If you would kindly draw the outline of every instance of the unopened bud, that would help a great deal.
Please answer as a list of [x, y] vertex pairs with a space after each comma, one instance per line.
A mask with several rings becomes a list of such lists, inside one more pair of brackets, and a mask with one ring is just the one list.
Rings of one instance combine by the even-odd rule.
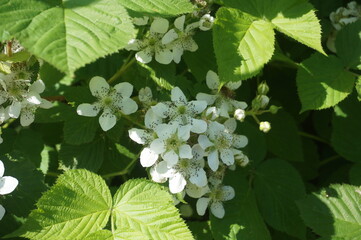
[[242, 109], [236, 109], [234, 113], [234, 117], [235, 119], [240, 121], [243, 122], [246, 116], [246, 114], [244, 110]]
[[271, 124], [267, 121], [263, 121], [265, 122], [260, 122], [259, 128], [260, 130], [261, 131], [265, 133], [268, 133], [271, 129]]
[[191, 217], [193, 215], [193, 211], [192, 207], [188, 204], [182, 204], [179, 208], [180, 214], [184, 217]]
[[206, 14], [202, 16], [199, 22], [199, 26], [200, 30], [205, 31], [207, 31], [211, 29], [213, 25], [214, 21], [214, 16], [213, 18], [210, 14]]
[[261, 82], [263, 83], [259, 84], [257, 90], [259, 95], [267, 95], [268, 91], [269, 93], [269, 88], [267, 84], [265, 83], [267, 82]]
[[247, 166], [249, 162], [249, 158], [245, 155], [242, 153], [243, 154], [236, 155], [235, 158], [236, 162], [242, 167], [243, 167]]
[[271, 105], [269, 109], [270, 113], [275, 114], [277, 113], [280, 108], [281, 107], [274, 106], [276, 105]]
[[206, 111], [206, 117], [211, 120], [214, 120], [220, 116], [219, 114], [220, 114], [218, 109], [215, 107], [209, 107]]
[[254, 110], [262, 109], [266, 108], [269, 102], [269, 98], [265, 95], [258, 95], [252, 102], [252, 106]]
[[148, 87], [146, 87], [139, 90], [139, 100], [144, 103], [146, 103], [146, 104], [151, 102], [152, 100], [152, 92], [150, 88]]

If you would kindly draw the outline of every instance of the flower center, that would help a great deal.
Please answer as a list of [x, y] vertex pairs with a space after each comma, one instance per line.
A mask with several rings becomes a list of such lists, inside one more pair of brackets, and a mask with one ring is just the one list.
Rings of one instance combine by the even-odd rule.
[[174, 136], [172, 137], [168, 139], [167, 139], [166, 143], [167, 149], [176, 150], [174, 151], [178, 150], [179, 146], [180, 147], [182, 143], [176, 136]]
[[113, 99], [110, 97], [106, 97], [102, 99], [102, 102], [104, 106], [111, 106], [113, 102]]
[[179, 106], [178, 109], [178, 113], [181, 114], [185, 114], [187, 109], [186, 106]]
[[230, 147], [231, 145], [231, 141], [230, 137], [232, 136], [228, 136], [225, 134], [221, 134], [216, 140], [216, 145], [218, 148], [219, 149], [225, 149]]

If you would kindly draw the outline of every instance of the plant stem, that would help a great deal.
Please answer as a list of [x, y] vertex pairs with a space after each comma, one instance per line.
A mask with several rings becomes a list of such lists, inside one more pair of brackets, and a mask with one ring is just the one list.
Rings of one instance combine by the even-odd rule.
[[136, 121], [127, 115], [123, 114], [121, 115], [122, 117], [123, 118], [128, 121], [139, 127], [143, 129], [146, 129], [146, 127], [140, 123]]
[[124, 169], [120, 171], [107, 174], [101, 176], [104, 178], [108, 178], [121, 175], [125, 175], [125, 174], [129, 173], [130, 168], [135, 164], [138, 159], [140, 155], [140, 152]]
[[332, 156], [321, 161], [318, 165], [318, 167], [321, 167], [329, 163], [330, 162], [331, 162], [337, 159], [341, 158], [341, 156], [337, 155], [333, 155], [335, 156]]
[[324, 143], [328, 145], [330, 145], [330, 143], [323, 139], [319, 137], [305, 132], [300, 131], [297, 133], [301, 136], [308, 138]]
[[130, 55], [129, 55], [127, 59], [125, 64], [123, 64], [119, 70], [108, 80], [108, 83], [111, 83], [118, 79], [131, 65], [135, 63], [136, 59], [134, 58], [132, 54]]

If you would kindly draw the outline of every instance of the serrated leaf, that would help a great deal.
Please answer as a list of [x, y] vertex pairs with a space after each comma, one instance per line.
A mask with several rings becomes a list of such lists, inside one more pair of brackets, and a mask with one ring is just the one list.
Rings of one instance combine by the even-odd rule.
[[59, 0], [55, 1], [47, 0], [29, 0], [25, 2], [21, 0], [5, 0], [0, 2], [0, 19], [7, 19], [0, 22], [0, 35], [8, 33], [18, 39], [25, 48], [36, 56], [48, 62], [60, 70], [66, 73], [71, 74], [77, 69], [93, 61], [98, 58], [117, 51], [127, 45], [128, 41], [135, 37], [135, 31], [126, 10], [119, 4], [117, 0], [75, 0], [63, 1]]
[[315, 193], [308, 195], [305, 199], [298, 201], [297, 205], [301, 211], [301, 215], [307, 226], [309, 226], [316, 233], [324, 237], [323, 239], [328, 239], [361, 240], [361, 212], [360, 208], [361, 196], [361, 190], [359, 187], [343, 184], [345, 185], [334, 184], [317, 194]]
[[221, 240], [225, 239], [230, 240], [271, 240], [270, 234], [261, 216], [256, 204], [254, 193], [242, 172], [238, 170], [234, 172], [228, 172], [225, 181], [235, 189], [236, 194], [235, 198], [224, 203], [225, 211], [225, 215], [223, 219], [218, 219], [211, 215], [211, 229], [215, 240]]
[[260, 210], [265, 220], [269, 225], [278, 230], [301, 239], [306, 239], [306, 228], [299, 215], [296, 205], [296, 200], [299, 200], [305, 197], [306, 193], [304, 185], [300, 176], [296, 170], [287, 162], [279, 159], [271, 159], [266, 161], [256, 170], [254, 184], [255, 191]]
[[123, 184], [114, 197], [113, 218], [117, 229], [128, 229], [136, 232], [140, 232], [147, 236], [148, 239], [171, 240], [176, 240], [180, 239], [184, 240], [193, 239], [193, 238], [189, 230], [179, 215], [178, 211], [174, 206], [171, 195], [169, 194], [157, 184], [146, 180], [136, 179], [138, 180], [130, 180]]
[[266, 20], [272, 23], [273, 27], [279, 31], [300, 42], [324, 54], [324, 52], [321, 43], [321, 27], [311, 4], [303, 0], [277, 0], [273, 1], [265, 0], [224, 0], [224, 5], [237, 8], [260, 19]]
[[334, 106], [347, 97], [351, 93], [354, 86], [355, 78], [352, 74], [344, 70], [342, 63], [334, 56], [325, 57], [319, 54], [314, 54], [308, 59], [302, 62], [297, 74], [297, 86], [302, 106], [301, 112], [308, 110], [318, 110], [328, 108]]
[[356, 23], [349, 24], [342, 28], [337, 34], [335, 45], [337, 50], [337, 54], [340, 58], [344, 65], [344, 66], [352, 68], [357, 68], [361, 69], [361, 21], [354, 22]]
[[83, 239], [88, 235], [101, 229], [105, 226], [109, 219], [112, 202], [110, 191], [101, 177], [86, 170], [70, 170], [59, 177], [55, 185], [39, 199], [36, 210], [33, 210], [29, 216], [28, 220], [19, 230], [12, 234], [12, 236], [20, 236], [32, 239], [56, 240], [59, 239]]
[[272, 25], [268, 22], [263, 20], [258, 20], [251, 16], [235, 9], [221, 7], [217, 12], [215, 24], [213, 30], [214, 48], [218, 66], [218, 73], [222, 82], [237, 81], [247, 79], [259, 73], [263, 67], [272, 57], [274, 50], [274, 33]]
[[342, 111], [343, 115], [336, 116], [335, 113], [332, 119], [332, 123], [333, 129], [331, 137], [331, 142], [336, 152], [346, 159], [351, 161], [361, 163], [361, 151], [360, 147], [361, 141], [361, 129], [359, 126], [361, 119], [361, 104], [353, 94], [347, 99], [343, 102], [338, 105], [338, 110]]
[[125, 7], [136, 12], [149, 16], [175, 16], [186, 13], [189, 13], [195, 10], [192, 4], [187, 0], [116, 0], [120, 3]]
[[101, 230], [91, 234], [84, 239], [85, 240], [142, 240], [147, 239], [146, 236], [141, 233], [137, 232], [128, 231], [128, 229], [122, 229], [124, 230], [119, 230], [112, 232], [108, 230]]

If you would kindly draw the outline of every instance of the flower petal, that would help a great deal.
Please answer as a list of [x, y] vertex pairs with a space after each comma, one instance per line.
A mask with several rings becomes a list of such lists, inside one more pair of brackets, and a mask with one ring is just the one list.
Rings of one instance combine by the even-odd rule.
[[18, 118], [20, 114], [21, 108], [21, 103], [16, 101], [12, 103], [9, 107], [8, 111], [8, 115], [12, 118]]
[[157, 154], [149, 148], [144, 148], [141, 153], [140, 156], [140, 161], [142, 166], [145, 167], [149, 167], [154, 165], [157, 160], [159, 155]]
[[5, 212], [6, 212], [4, 207], [1, 205], [0, 206], [0, 221], [2, 219], [5, 214]]
[[179, 139], [183, 141], [187, 141], [190, 137], [190, 135], [191, 125], [187, 124], [189, 125], [179, 126], [178, 129], [178, 134], [177, 134]]
[[0, 160], [0, 176], [1, 178], [4, 174], [5, 170], [3, 162]]
[[203, 161], [203, 157], [205, 156], [205, 150], [199, 145], [201, 144], [196, 144], [192, 146], [192, 150], [193, 160], [195, 161], [200, 160], [202, 159]]
[[225, 213], [225, 212], [222, 202], [213, 202], [210, 207], [210, 209], [213, 215], [218, 218], [222, 219], [224, 217]]
[[208, 185], [206, 185], [202, 187], [198, 187], [197, 185], [190, 183], [188, 183], [186, 187], [186, 191], [187, 195], [193, 198], [198, 198], [202, 197], [202, 196], [210, 191]]
[[200, 101], [190, 101], [187, 105], [187, 112], [189, 112], [189, 114], [193, 114], [193, 115], [202, 113], [206, 108], [207, 106], [207, 102], [203, 100], [198, 100]]
[[80, 104], [77, 108], [77, 114], [82, 116], [93, 117], [97, 116], [99, 112], [101, 109], [98, 105], [86, 103], [82, 103], [84, 104]]
[[175, 63], [179, 63], [181, 60], [181, 58], [184, 52], [183, 46], [180, 44], [174, 44], [173, 48], [172, 46], [173, 59]]
[[119, 106], [121, 110], [125, 115], [129, 115], [137, 111], [138, 110], [138, 106], [136, 102], [133, 99], [129, 98], [125, 98], [120, 102]]
[[241, 148], [245, 147], [248, 143], [248, 138], [246, 136], [242, 135], [234, 135], [233, 138], [233, 146], [236, 148]]
[[200, 101], [206, 101], [208, 105], [212, 105], [215, 101], [217, 98], [217, 96], [215, 95], [207, 94], [203, 93], [199, 93], [196, 95], [196, 99]]
[[207, 136], [203, 135], [199, 135], [198, 140], [199, 145], [203, 148], [202, 149], [206, 150], [209, 147], [214, 145], [209, 139]]
[[42, 99], [38, 93], [34, 92], [29, 92], [26, 96], [26, 101], [32, 104], [38, 105], [41, 104]]
[[176, 87], [172, 89], [171, 94], [171, 98], [172, 102], [173, 102], [178, 106], [182, 105], [186, 105], [187, 104], [187, 100], [184, 94], [180, 88], [178, 87]]
[[167, 181], [167, 178], [163, 175], [158, 172], [157, 173], [157, 168], [158, 164], [155, 168], [154, 165], [150, 170], [150, 174], [152, 178], [152, 179], [154, 182], [163, 183]]
[[221, 150], [220, 151], [220, 156], [223, 163], [224, 163], [228, 166], [232, 165], [233, 163], [234, 165], [234, 155], [231, 149], [223, 149]]
[[230, 103], [237, 109], [239, 108], [240, 109], [246, 109], [248, 105], [247, 104], [246, 102], [233, 100], [234, 99], [230, 99]]
[[160, 48], [162, 49], [157, 49], [155, 52], [155, 60], [160, 63], [163, 64], [168, 64], [172, 62], [173, 58], [173, 54], [170, 49], [164, 48]]
[[23, 127], [28, 126], [32, 123], [34, 122], [35, 118], [34, 112], [30, 110], [26, 109], [22, 111], [20, 117], [20, 122]]
[[166, 150], [165, 144], [164, 141], [158, 138], [153, 141], [152, 142], [150, 145], [150, 149], [156, 153], [156, 154], [160, 154], [165, 152]]
[[236, 130], [237, 126], [237, 123], [235, 119], [233, 118], [229, 118], [231, 119], [227, 119], [224, 123], [224, 127], [225, 125], [226, 130], [228, 133], [232, 133]]
[[54, 106], [53, 105], [53, 104], [49, 101], [45, 99], [42, 99], [41, 101], [41, 105], [40, 103], [39, 107], [44, 109], [48, 109]]
[[155, 129], [155, 131], [160, 139], [165, 140], [169, 138], [177, 132], [178, 126], [174, 125], [166, 124], [159, 124]]
[[186, 144], [179, 146], [179, 157], [182, 158], [189, 159], [193, 158], [192, 152], [192, 148], [187, 144]]
[[43, 81], [42, 80], [38, 80], [36, 81], [29, 87], [29, 91], [31, 91], [35, 92], [39, 94], [43, 92], [44, 92], [45, 88], [45, 85]]
[[123, 83], [116, 84], [114, 87], [115, 90], [119, 93], [120, 93], [123, 98], [128, 98], [132, 95], [133, 89], [133, 85], [127, 82], [121, 82]]
[[8, 176], [5, 176], [0, 178], [0, 195], [3, 195], [8, 194], [14, 191], [18, 184], [18, 180], [16, 178]]
[[151, 25], [150, 30], [151, 33], [161, 33], [163, 34], [167, 32], [169, 25], [169, 21], [167, 19], [161, 18], [155, 18]]
[[129, 130], [128, 131], [129, 137], [134, 141], [139, 144], [143, 144], [142, 145], [148, 142], [151, 136], [150, 135], [147, 131], [142, 129], [133, 128]]
[[91, 79], [89, 83], [90, 90], [93, 96], [100, 98], [102, 98], [106, 96], [109, 92], [110, 87], [106, 80], [104, 78], [97, 76]]
[[233, 199], [235, 196], [235, 192], [233, 188], [234, 187], [228, 186], [222, 186], [222, 199], [219, 200], [223, 201], [227, 201]]
[[206, 83], [209, 89], [214, 90], [218, 90], [218, 88], [220, 84], [218, 75], [214, 72], [215, 71], [210, 70], [207, 72], [206, 79]]
[[202, 168], [198, 168], [196, 169], [192, 169], [189, 180], [194, 184], [200, 187], [207, 185], [208, 181], [205, 170]]
[[203, 133], [207, 130], [207, 126], [208, 126], [206, 122], [203, 120], [193, 118], [191, 122], [192, 122], [191, 126], [192, 126], [191, 130], [193, 133], [197, 133], [199, 134]]
[[155, 114], [152, 108], [149, 108], [145, 115], [145, 126], [150, 129], [155, 129], [156, 126], [162, 123], [162, 118]]
[[210, 152], [207, 159], [208, 160], [208, 164], [212, 171], [216, 172], [219, 166], [219, 161], [218, 152], [219, 151], [215, 150], [211, 152]]
[[113, 127], [115, 126], [117, 120], [115, 115], [110, 112], [110, 110], [106, 109], [99, 118], [99, 123], [103, 131], [107, 131]]
[[177, 40], [178, 36], [177, 32], [173, 29], [170, 30], [163, 36], [161, 41], [163, 42], [161, 43], [165, 45], [170, 43], [173, 42], [176, 38]]
[[169, 116], [171, 111], [171, 106], [170, 108], [169, 104], [161, 103], [160, 103], [156, 104], [157, 105], [151, 107], [154, 113], [160, 117], [163, 118], [165, 118]]
[[228, 89], [233, 90], [235, 90], [239, 88], [242, 84], [242, 79], [241, 81], [231, 82], [227, 82], [225, 85]]
[[183, 31], [184, 31], [185, 15], [183, 15], [175, 19], [174, 24], [174, 25], [178, 30]]
[[169, 186], [170, 192], [174, 194], [183, 191], [186, 184], [187, 183], [183, 175], [178, 172], [169, 179]]
[[152, 61], [153, 53], [154, 55], [152, 48], [148, 47], [144, 49], [143, 50], [136, 53], [135, 56], [136, 60], [140, 62], [145, 64], [150, 62]]
[[196, 204], [197, 213], [201, 216], [203, 216], [204, 215], [210, 201], [210, 198], [199, 198]]
[[128, 43], [128, 45], [124, 48], [129, 51], [133, 50], [134, 51], [139, 51], [143, 46], [143, 42], [137, 39], [131, 39]]
[[198, 50], [198, 44], [194, 41], [192, 37], [188, 37], [184, 42], [183, 40], [183, 49], [187, 51], [194, 52]]
[[179, 160], [179, 156], [176, 154], [174, 150], [171, 150], [167, 152], [162, 156], [165, 161], [167, 162], [167, 166], [170, 167], [172, 167], [177, 164]]

